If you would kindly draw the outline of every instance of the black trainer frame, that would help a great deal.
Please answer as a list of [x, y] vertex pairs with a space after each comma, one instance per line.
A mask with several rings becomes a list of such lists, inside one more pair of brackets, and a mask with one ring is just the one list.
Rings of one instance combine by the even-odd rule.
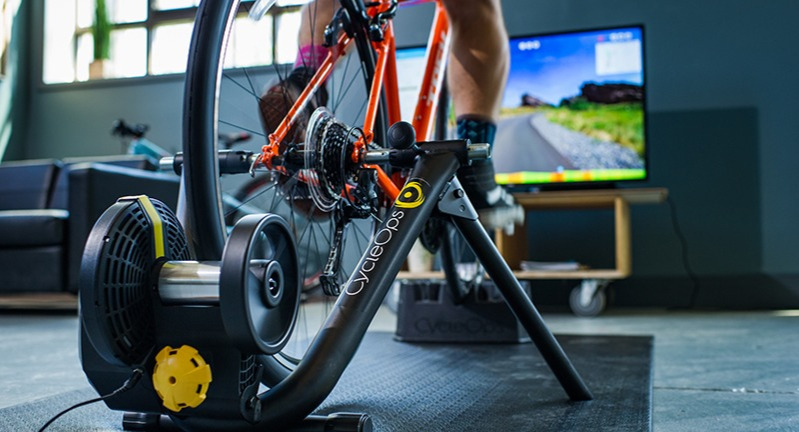
[[[257, 425], [243, 421], [238, 424], [214, 425], [223, 428], [261, 429], [300, 421], [322, 403], [332, 390], [355, 353], [365, 333], [426, 221], [436, 212], [451, 219], [476, 253], [512, 310], [527, 331], [570, 399], [578, 402], [593, 399], [590, 391], [552, 334], [480, 223], [472, 206], [454, 175], [466, 153], [467, 141], [420, 143], [420, 152], [408, 181], [383, 221], [323, 326], [298, 366], [288, 377], [273, 388], [259, 395], [263, 409]], [[208, 426], [207, 419], [196, 419]], [[455, 151], [453, 145], [462, 147]]]

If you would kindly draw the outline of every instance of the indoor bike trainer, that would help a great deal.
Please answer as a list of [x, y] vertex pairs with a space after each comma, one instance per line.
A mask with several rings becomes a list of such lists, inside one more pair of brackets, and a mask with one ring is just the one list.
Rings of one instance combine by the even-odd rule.
[[[126, 415], [126, 427], [152, 431], [170, 422], [185, 430], [281, 430], [292, 427], [298, 430], [370, 430], [367, 415], [338, 415], [320, 417], [308, 416], [331, 392], [356, 351], [366, 331], [426, 221], [432, 216], [449, 218], [470, 245], [571, 399], [590, 400], [591, 394], [479, 222], [476, 213], [455, 176], [456, 169], [474, 159], [489, 157], [489, 146], [458, 140], [402, 144], [364, 154], [364, 161], [412, 169], [409, 178], [385, 216], [319, 332], [302, 360], [281, 358], [280, 351], [292, 331], [300, 302], [300, 281], [295, 240], [285, 221], [277, 215], [249, 215], [238, 221], [231, 231], [220, 262], [194, 262], [182, 227], [176, 216], [162, 203], [143, 197], [122, 198], [102, 215], [89, 236], [81, 270], [81, 355], [84, 371], [99, 394], [108, 395], [127, 381], [125, 389], [104, 400], [111, 409], [136, 413]], [[321, 145], [320, 154], [330, 150]], [[269, 389], [259, 392], [261, 383]]]

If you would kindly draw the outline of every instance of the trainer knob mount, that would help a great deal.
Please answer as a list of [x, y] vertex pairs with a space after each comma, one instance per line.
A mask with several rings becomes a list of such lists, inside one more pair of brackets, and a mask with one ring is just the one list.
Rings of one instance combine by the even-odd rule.
[[163, 347], [156, 356], [152, 379], [152, 384], [164, 406], [174, 412], [178, 412], [185, 408], [195, 408], [205, 401], [209, 386], [212, 380], [211, 368], [196, 349], [188, 345], [184, 345], [179, 348], [168, 346]]
[[416, 144], [416, 135], [414, 127], [409, 122], [401, 121], [394, 124], [388, 129], [387, 136], [389, 147], [393, 149], [402, 150], [408, 149], [412, 147]]

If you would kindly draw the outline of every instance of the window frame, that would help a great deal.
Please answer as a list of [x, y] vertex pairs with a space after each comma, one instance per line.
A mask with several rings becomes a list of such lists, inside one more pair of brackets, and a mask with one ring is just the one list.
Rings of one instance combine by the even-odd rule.
[[[170, 76], [181, 75], [186, 72], [165, 73], [155, 74], [151, 72], [153, 33], [157, 26], [171, 23], [194, 22], [198, 6], [163, 10], [156, 8], [156, 0], [145, 0], [147, 4], [147, 18], [141, 21], [118, 23], [111, 23], [111, 31], [138, 28], [144, 28], [146, 32], [146, 46], [145, 75], [125, 77], [91, 78], [84, 80], [74, 79], [68, 82], [44, 83], [44, 70], [42, 69], [39, 79], [43, 86], [59, 86], [123, 80], [136, 80]], [[282, 6], [276, 3], [266, 14], [272, 21], [271, 30], [271, 49], [272, 63], [261, 65], [253, 66], [249, 68], [273, 67], [282, 65], [285, 63], [277, 63], [278, 55], [278, 49], [277, 42], [279, 30], [278, 25], [280, 15], [301, 11], [303, 4], [297, 4]], [[72, 41], [73, 47], [73, 67], [77, 67], [78, 46], [81, 37], [87, 34], [91, 34], [92, 26], [82, 27], [76, 23]], [[246, 16], [255, 0], [241, 0], [236, 17]], [[46, 50], [42, 48], [42, 56], [46, 55]], [[47, 32], [44, 25], [43, 32]]]

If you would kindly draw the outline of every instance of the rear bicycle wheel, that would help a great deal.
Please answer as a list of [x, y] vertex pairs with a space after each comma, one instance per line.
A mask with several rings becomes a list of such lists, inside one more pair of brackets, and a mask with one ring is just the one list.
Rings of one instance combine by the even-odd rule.
[[[460, 303], [482, 283], [484, 276], [484, 269], [466, 241], [448, 217], [441, 215], [438, 220], [429, 221], [421, 236], [422, 245], [430, 252], [434, 254], [438, 253], [440, 268], [450, 289], [454, 302]], [[450, 138], [450, 111], [448, 89], [445, 84], [440, 94], [436, 111], [434, 139], [439, 140], [445, 140]]]
[[[262, 93], [268, 82], [285, 82], [286, 69], [276, 66], [269, 68], [230, 68], [243, 37], [258, 33], [238, 0], [203, 1], [198, 9], [189, 53], [184, 100], [183, 136], [184, 172], [187, 224], [197, 260], [220, 260], [230, 225], [242, 216], [252, 213], [276, 213], [286, 218], [297, 240], [302, 280], [307, 291], [316, 285], [314, 276], [324, 268], [332, 249], [343, 257], [334, 277], [338, 283], [343, 283], [368, 245], [377, 216], [378, 208], [372, 208], [370, 216], [356, 220], [342, 220], [334, 211], [324, 211], [316, 207], [311, 199], [304, 169], [286, 169], [280, 172], [258, 172], [255, 181], [246, 176], [219, 176], [218, 137], [220, 133], [247, 131], [255, 137], [250, 144], [256, 155], [269, 140], [262, 128], [259, 105]], [[362, 119], [374, 70], [374, 54], [365, 31], [356, 29], [353, 36], [355, 49], [339, 59], [335, 72], [327, 81], [328, 98], [315, 97], [315, 105], [323, 105], [341, 123], [357, 127]], [[276, 383], [297, 363], [323, 321], [329, 306], [329, 300], [302, 307], [292, 339], [281, 353], [264, 361], [275, 367], [267, 367], [270, 382]], [[301, 151], [305, 134], [293, 129], [281, 145], [281, 151]], [[385, 111], [381, 105], [374, 128], [375, 142], [383, 144], [386, 130]], [[375, 187], [365, 178], [348, 177], [342, 180], [343, 185], [357, 190]], [[311, 110], [305, 109], [295, 124], [307, 128]], [[336, 229], [349, 229], [346, 241], [335, 242]]]

